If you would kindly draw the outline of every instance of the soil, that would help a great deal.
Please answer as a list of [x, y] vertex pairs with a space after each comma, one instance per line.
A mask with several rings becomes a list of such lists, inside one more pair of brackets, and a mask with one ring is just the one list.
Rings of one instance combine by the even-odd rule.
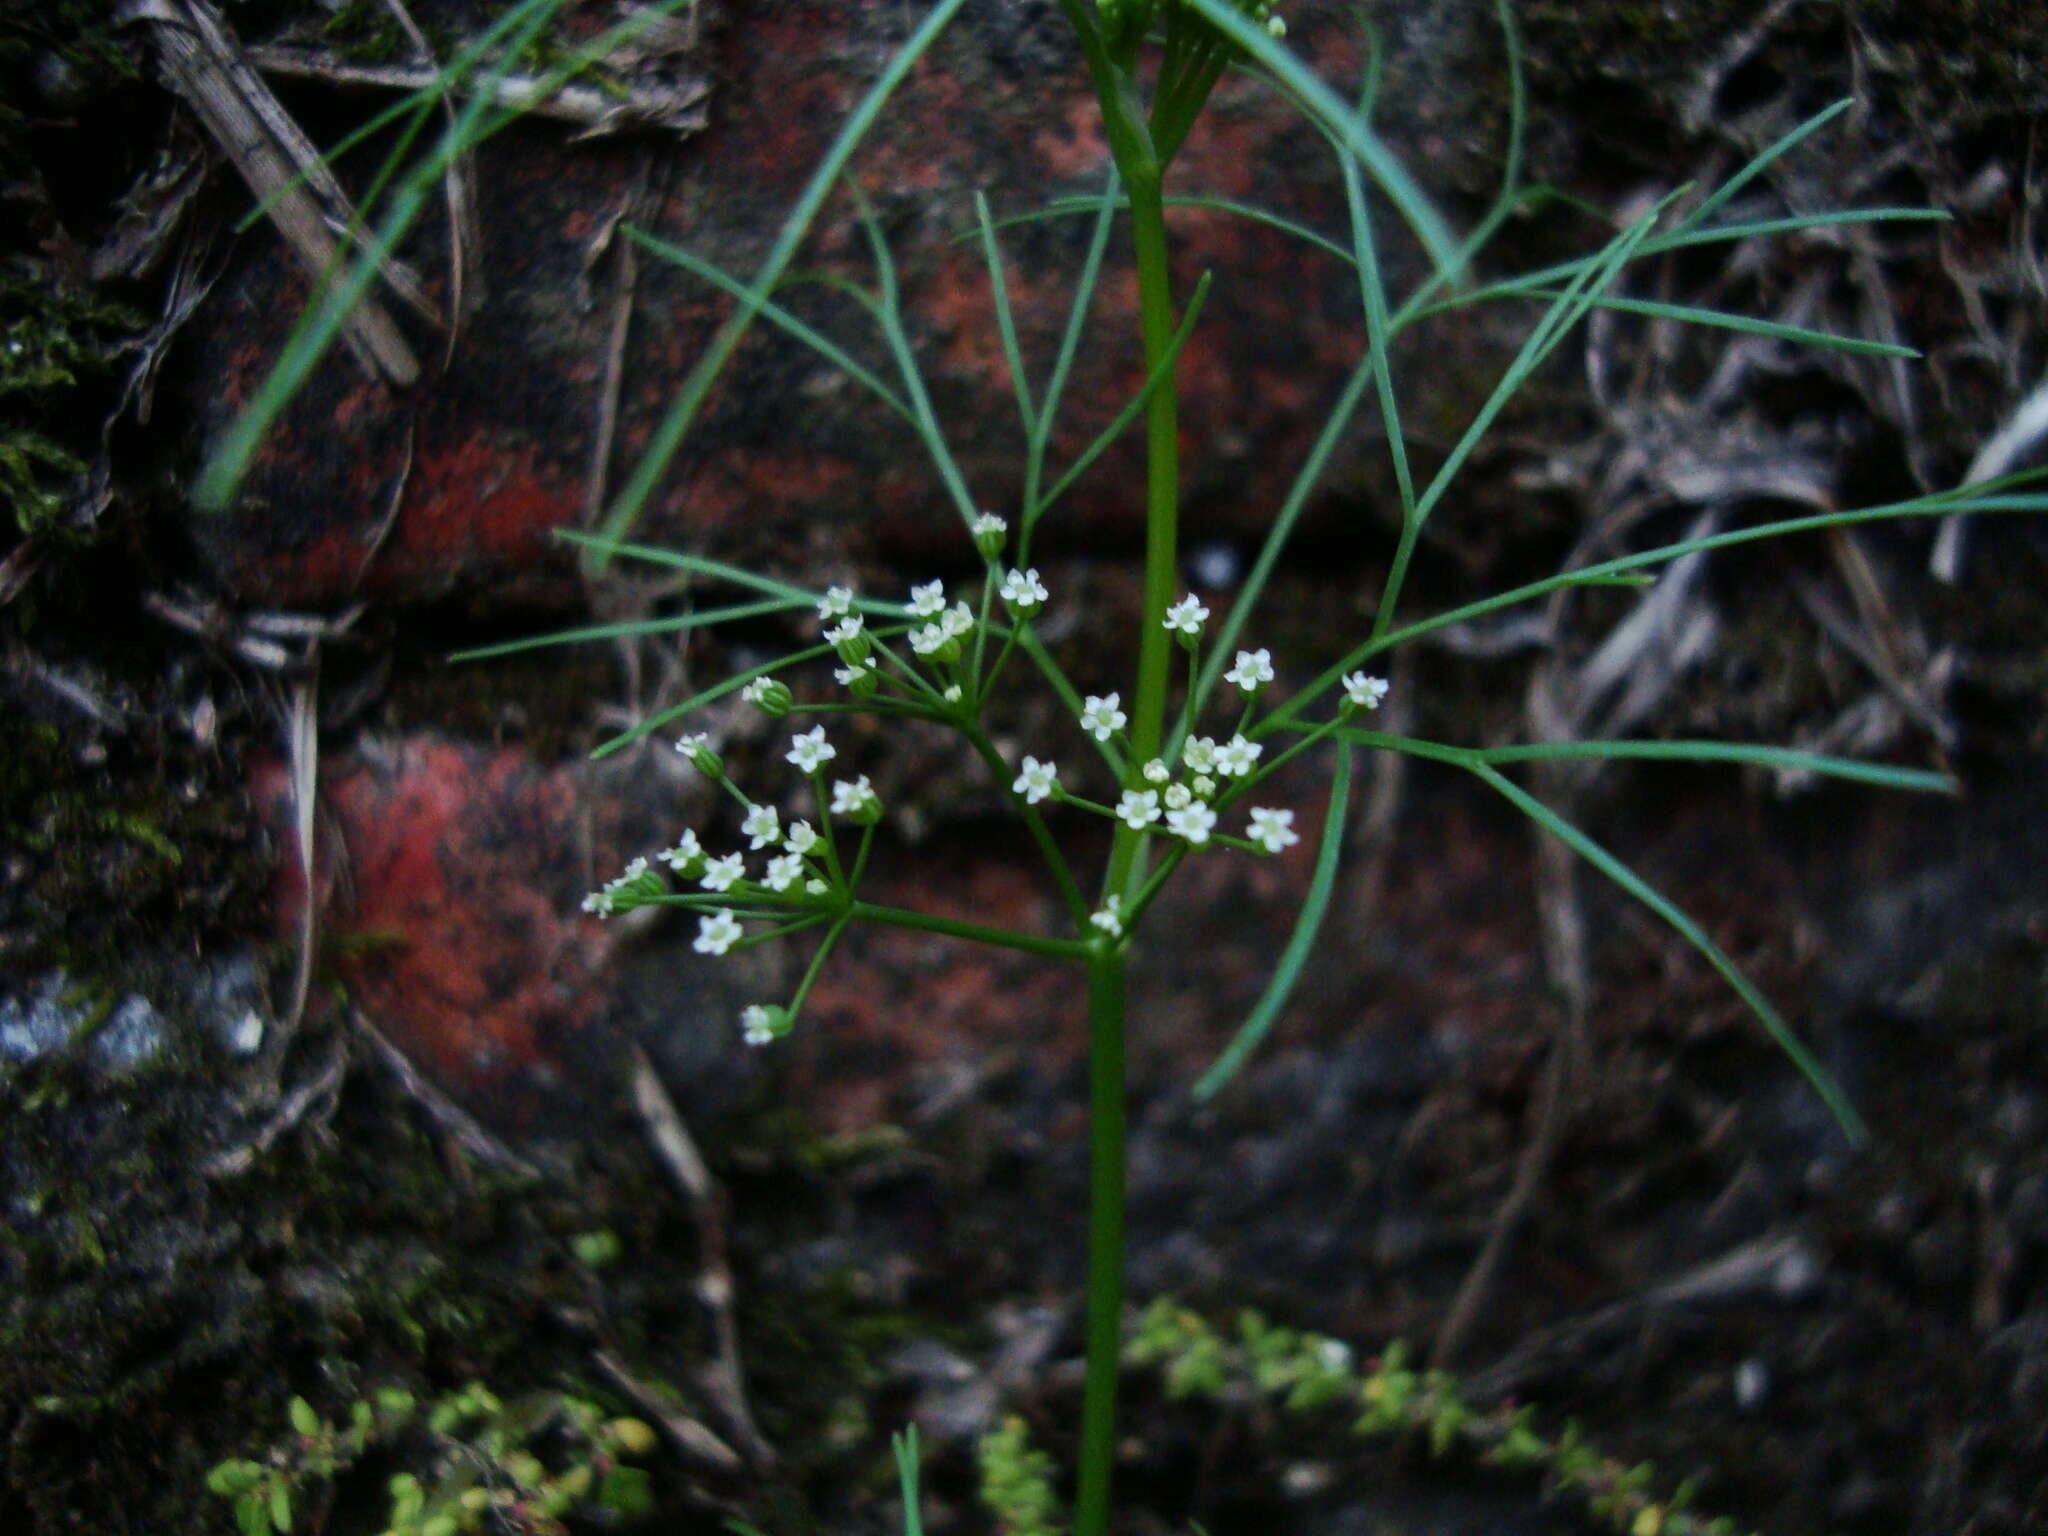
[[[1, 295], [12, 335], [67, 366], [7, 395], [4, 446], [41, 441], [0, 557], [0, 1529], [183, 1534], [232, 1528], [204, 1476], [225, 1457], [289, 1455], [294, 1395], [332, 1416], [375, 1386], [569, 1390], [664, 1423], [650, 1530], [900, 1531], [891, 1432], [921, 1426], [927, 1531], [982, 1531], [974, 1444], [1012, 1413], [1061, 1469], [1075, 1463], [1087, 1175], [1085, 1010], [1077, 972], [902, 930], [853, 930], [788, 1042], [742, 1055], [735, 1008], [795, 979], [802, 952], [709, 964], [681, 926], [579, 919], [580, 893], [711, 806], [659, 741], [590, 764], [599, 741], [809, 632], [767, 617], [717, 638], [445, 662], [458, 645], [680, 610], [675, 588], [583, 575], [545, 536], [582, 518], [611, 311], [599, 214], [633, 203], [741, 267], [762, 247], [834, 114], [907, 28], [895, 7], [733, 10], [687, 56], [714, 103], [704, 133], [583, 148], [524, 124], [494, 159], [482, 301], [439, 386], [413, 400], [335, 367], [300, 405], [238, 514], [207, 523], [186, 495], [203, 450], [281, 342], [304, 281], [272, 240], [224, 235], [242, 194], [151, 72], [146, 42], [73, 5], [0, 9], [0, 168], [25, 219]], [[1665, 584], [1670, 662], [1595, 683], [1633, 594], [1584, 593], [1528, 629], [1472, 631], [1401, 653], [1388, 728], [1463, 743], [1525, 740], [1557, 709], [1588, 733], [1797, 742], [1954, 775], [1954, 797], [1785, 781], [1762, 769], [1648, 764], [1523, 778], [1698, 922], [1788, 1018], [1870, 1125], [1854, 1145], [1701, 954], [1587, 866], [1561, 884], [1524, 818], [1469, 775], [1369, 761], [1317, 957], [1263, 1048], [1213, 1102], [1190, 1091], [1259, 997], [1309, 885], [1314, 836], [1276, 860], [1193, 859], [1137, 950], [1130, 1050], [1131, 1298], [1173, 1297], [1229, 1333], [1241, 1308], [1348, 1342], [1360, 1360], [1443, 1347], [1459, 1290], [1498, 1233], [1498, 1261], [1449, 1343], [1469, 1402], [1521, 1404], [1745, 1530], [2048, 1533], [2048, 539], [2030, 519], [1979, 519], [1954, 582], [1929, 575], [1929, 525], [1737, 549]], [[2048, 100], [2048, 54], [2030, 10], [1776, 7], [1762, 33], [1637, 5], [1527, 6], [1531, 177], [1601, 204], [1713, 173], [1877, 72], [1842, 141], [1768, 183], [1780, 203], [1936, 202], [1953, 227], [1663, 266], [1664, 295], [1864, 334], [1898, 325], [1928, 356], [1913, 376], [1599, 323], [1520, 400], [1421, 549], [1404, 614], [1421, 615], [1628, 548], [1953, 481], [2041, 369], [2037, 166], [2018, 146]], [[1568, 1532], [1613, 1528], [1547, 1482], [1233, 1393], [1198, 1401], [1133, 1367], [1118, 1455], [1123, 1532]], [[754, 347], [643, 531], [816, 586], [962, 573], [896, 443], [799, 353]], [[1347, 353], [1316, 325], [1295, 353], [1275, 341], [1356, 292], [1221, 222], [1189, 221], [1190, 246], [1256, 274], [1190, 364], [1191, 572], [1224, 601]], [[862, 173], [894, 236], [943, 232], [983, 181], [1011, 199], [1098, 183], [1063, 39], [1028, 8], [987, 8], [921, 73]], [[840, 740], [890, 804], [866, 896], [986, 922], [1053, 928], [1058, 904], [978, 764], [921, 735], [898, 752], [849, 723]], [[1393, 138], [1453, 200], [1483, 206], [1503, 131], [1497, 33], [1480, 6], [1381, 6]], [[1291, 686], [1367, 625], [1391, 545], [1380, 444], [1358, 432], [1274, 581], [1266, 633]], [[1049, 641], [1096, 688], [1137, 605], [1140, 530], [1116, 453], [1043, 541]], [[937, 259], [907, 269], [909, 300], [976, 483], [1010, 450], [980, 270]], [[650, 272], [620, 398], [620, 445], [636, 450], [719, 311]], [[1250, 90], [1222, 97], [1202, 184], [1263, 180], [1335, 226], [1342, 200]], [[1413, 441], [1426, 469], [1450, 447], [1511, 329], [1489, 317], [1396, 361], [1418, 376]], [[409, 1443], [301, 1495], [298, 1530], [374, 1532]], [[692, 1200], [633, 1105], [630, 1047], [643, 1049], [722, 1191]], [[774, 1454], [740, 1471], [693, 1450], [677, 1418], [746, 1447], [720, 1362], [722, 1260], [753, 1422]], [[780, 728], [720, 705], [707, 716], [737, 777], [779, 772]], [[374, 8], [341, 6], [322, 37], [366, 61], [400, 47]], [[1515, 232], [1506, 265], [1550, 260], [1584, 231], [1553, 208]], [[1328, 807], [1331, 762], [1311, 756], [1277, 782], [1308, 832]], [[1295, 36], [1335, 70], [1358, 55], [1335, 11], [1304, 6]], [[1075, 417], [1112, 412], [1132, 382], [1115, 358], [1077, 374]], [[94, 265], [159, 216], [190, 260]], [[1055, 282], [1015, 294], [1028, 348], [1058, 336]], [[356, 104], [303, 81], [280, 96], [325, 133]], [[1065, 729], [1030, 701], [995, 722], [1006, 751]], [[231, 7], [251, 38], [306, 28], [304, 5]], [[316, 857], [299, 866], [291, 780], [317, 779]], [[447, 300], [438, 214], [410, 252]], [[835, 210], [818, 260], [849, 271], [855, 226]], [[1052, 823], [1093, 868], [1100, 825], [1072, 811]], [[1049, 271], [1078, 248], [1050, 229], [1017, 239]], [[420, 5], [433, 37], [464, 35], [471, 8]], [[976, 100], [997, 127], [947, 134]]]

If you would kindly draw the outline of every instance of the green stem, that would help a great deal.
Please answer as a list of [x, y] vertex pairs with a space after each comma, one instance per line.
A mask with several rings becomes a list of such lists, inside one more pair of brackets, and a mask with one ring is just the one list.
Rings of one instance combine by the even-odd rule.
[[1107, 1536], [1110, 1510], [1124, 1274], [1126, 1122], [1124, 1037], [1127, 970], [1126, 952], [1121, 945], [1105, 942], [1093, 948], [1089, 971], [1091, 1117], [1090, 1224], [1084, 1403], [1075, 1536]]
[[846, 913], [856, 919], [929, 932], [1056, 959], [1075, 960], [1089, 957], [1094, 951], [1088, 941], [1058, 939], [994, 928], [913, 910], [856, 900], [847, 904]]
[[[1178, 508], [1178, 424], [1176, 383], [1170, 375], [1149, 399], [1146, 411], [1148, 463], [1146, 556], [1138, 676], [1131, 715], [1130, 762], [1144, 763], [1159, 755], [1174, 642], [1162, 621], [1175, 591]], [[1148, 374], [1165, 358], [1175, 332], [1162, 193], [1157, 173], [1133, 175], [1127, 168], [1145, 358]], [[1114, 841], [1106, 888], [1120, 893], [1130, 884], [1140, 845], [1139, 836], [1124, 829]]]

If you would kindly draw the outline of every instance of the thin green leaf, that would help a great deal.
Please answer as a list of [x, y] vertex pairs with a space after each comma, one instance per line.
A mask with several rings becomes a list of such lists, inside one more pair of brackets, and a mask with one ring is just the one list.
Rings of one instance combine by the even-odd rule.
[[892, 1447], [897, 1464], [904, 1511], [905, 1536], [922, 1536], [919, 1490], [919, 1444], [916, 1424], [910, 1423], [903, 1432], [892, 1436]]
[[1342, 747], [1337, 752], [1332, 788], [1313, 874], [1293, 931], [1265, 990], [1227, 1048], [1197, 1082], [1192, 1093], [1197, 1102], [1208, 1102], [1240, 1069], [1264, 1039], [1286, 1005], [1312, 951], [1331, 896], [1342, 851], [1354, 753]]
[[1003, 266], [985, 195], [977, 188], [975, 203], [997, 323], [1025, 436], [1028, 442], [1035, 432], [1035, 411], [1011, 310]]
[[[1851, 354], [1916, 360], [1922, 355], [1914, 348], [1841, 335], [1728, 312], [1662, 302], [1603, 295], [1591, 301], [1598, 308], [1779, 339]], [[1552, 302], [1561, 296], [1557, 291], [1538, 288], [1525, 290], [1515, 296]]]
[[466, 649], [449, 654], [449, 662], [480, 661], [547, 647], [676, 633], [811, 606], [809, 599], [778, 599], [700, 610], [670, 617], [577, 628]]
[[1854, 98], [1845, 98], [1834, 103], [1788, 132], [1756, 156], [1739, 171], [1680, 220], [1678, 228], [1684, 230], [1698, 227], [1775, 162], [1812, 135], [1854, 106]]
[[1154, 392], [1171, 376], [1175, 361], [1195, 327], [1210, 287], [1211, 274], [1204, 271], [1190, 297], [1180, 323], [1159, 361], [1141, 388], [1112, 421], [1105, 427], [1036, 504], [1027, 509], [1024, 522], [1027, 530], [1033, 528], [1047, 509], [1056, 502], [1126, 429], [1144, 409]]
[[1661, 919], [1707, 960], [1741, 999], [1822, 1100], [1852, 1145], [1862, 1145], [1868, 1134], [1864, 1121], [1835, 1079], [1807, 1049], [1773, 1007], [1717, 944], [1688, 916], [1587, 835], [1484, 762], [1472, 760], [1464, 766]]
[[[749, 288], [761, 296], [772, 292], [855, 150], [898, 85], [962, 7], [966, 0], [939, 0], [863, 98], [811, 176]], [[675, 455], [704, 398], [759, 312], [743, 302], [708, 344], [651, 439], [641, 461], [604, 518], [600, 531], [614, 540], [629, 531]], [[593, 573], [602, 571], [605, 561], [601, 557], [593, 562]]]
[[736, 691], [755, 679], [791, 667], [834, 654], [831, 646], [821, 645], [796, 652], [737, 674], [663, 711], [597, 746], [589, 755], [592, 760], [602, 759], [666, 727], [694, 710]]
[[1411, 177], [1374, 134], [1323, 82], [1310, 72], [1297, 57], [1239, 11], [1230, 0], [1184, 0], [1216, 28], [1277, 78], [1311, 117], [1336, 134], [1348, 153], [1358, 160], [1391, 201], [1429, 255], [1433, 268], [1455, 272], [1462, 257], [1447, 225]]
[[1936, 772], [1900, 768], [1770, 745], [1682, 740], [1587, 740], [1507, 746], [1474, 750], [1473, 759], [1495, 765], [1529, 761], [1580, 759], [1748, 763], [1788, 771], [1801, 771], [1898, 790], [1958, 794], [1961, 786], [1950, 776]]
[[633, 226], [626, 233], [637, 243], [667, 261], [716, 286], [808, 346], [849, 377], [866, 387], [893, 411], [915, 426], [915, 419], [909, 407], [874, 374], [844, 351], [839, 345], [772, 300], [707, 261]]
[[569, 529], [557, 529], [554, 534], [567, 542], [598, 551], [606, 555], [624, 555], [642, 562], [680, 570], [797, 602], [816, 603], [817, 595], [797, 586], [730, 564], [690, 554]]

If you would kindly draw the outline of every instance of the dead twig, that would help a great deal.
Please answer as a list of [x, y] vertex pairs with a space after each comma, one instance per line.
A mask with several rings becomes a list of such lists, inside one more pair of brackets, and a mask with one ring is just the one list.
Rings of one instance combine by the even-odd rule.
[[485, 1163], [524, 1179], [539, 1179], [539, 1172], [502, 1143], [430, 1081], [358, 1010], [351, 1010], [352, 1026], [370, 1042], [406, 1093], [444, 1133], [449, 1135], [466, 1151]]
[[337, 1035], [326, 1062], [312, 1077], [284, 1097], [273, 1114], [249, 1142], [211, 1158], [200, 1166], [207, 1178], [233, 1177], [247, 1171], [283, 1134], [311, 1118], [314, 1130], [323, 1134], [336, 1109], [349, 1055], [345, 1035]]
[[773, 1465], [776, 1456], [755, 1425], [746, 1401], [723, 1219], [723, 1197], [646, 1054], [636, 1044], [629, 1055], [632, 1099], [652, 1147], [687, 1202], [698, 1233], [700, 1256], [695, 1292], [708, 1317], [712, 1338], [712, 1360], [702, 1373], [704, 1389], [717, 1405], [748, 1463], [759, 1470]]
[[597, 1369], [646, 1416], [659, 1425], [678, 1454], [688, 1461], [725, 1474], [736, 1474], [746, 1467], [740, 1456], [705, 1425], [681, 1412], [668, 1400], [634, 1376], [617, 1357], [602, 1349], [594, 1349], [590, 1356]]

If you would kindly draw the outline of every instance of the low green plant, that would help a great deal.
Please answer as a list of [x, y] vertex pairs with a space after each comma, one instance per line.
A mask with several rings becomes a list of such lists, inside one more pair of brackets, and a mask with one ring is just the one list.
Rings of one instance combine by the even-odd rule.
[[[965, 2], [939, 0], [881, 74], [812, 175], [757, 273], [743, 279], [641, 231], [642, 246], [733, 297], [736, 308], [701, 353], [595, 536], [575, 536], [594, 575], [625, 557], [733, 590], [736, 600], [647, 623], [600, 626], [467, 654], [814, 614], [820, 637], [723, 680], [600, 747], [616, 753], [735, 693], [774, 721], [802, 718], [783, 751], [795, 782], [739, 784], [704, 731], [685, 732], [674, 746], [734, 809], [746, 849], [721, 853], [710, 825], [635, 859], [584, 903], [597, 918], [659, 905], [696, 919], [695, 949], [707, 955], [802, 938], [813, 947], [791, 992], [747, 1005], [737, 1022], [748, 1045], [768, 1046], [796, 1028], [820, 971], [851, 924], [894, 925], [1071, 964], [1085, 986], [1090, 1033], [1091, 1214], [1084, 1401], [1075, 1529], [1102, 1536], [1109, 1526], [1124, 1262], [1125, 1042], [1130, 954], [1166, 885], [1192, 859], [1272, 856], [1303, 839], [1276, 774], [1312, 751], [1326, 755], [1331, 789], [1299, 918], [1260, 1001], [1194, 1092], [1205, 1099], [1223, 1088], [1278, 1019], [1308, 961], [1337, 876], [1359, 753], [1404, 753], [1465, 772], [1562, 841], [1674, 929], [1725, 979], [1855, 1140], [1866, 1132], [1851, 1100], [1709, 935], [1608, 851], [1508, 777], [1515, 764], [1560, 759], [1758, 763], [1908, 790], [1952, 790], [1947, 777], [1768, 746], [1706, 741], [1588, 741], [1483, 747], [1373, 729], [1388, 683], [1369, 670], [1399, 645], [1569, 590], [1648, 586], [1657, 568], [1688, 555], [1864, 521], [2048, 509], [2048, 499], [2008, 482], [1746, 527], [1626, 554], [1420, 618], [1402, 618], [1403, 591], [1422, 533], [1511, 399], [1597, 309], [1885, 357], [1911, 357], [1908, 348], [1622, 294], [1623, 274], [1647, 256], [1843, 222], [1937, 218], [1923, 209], [1864, 208], [1761, 221], [1729, 217], [1730, 201], [1847, 107], [1843, 102], [1801, 124], [1713, 190], [1679, 188], [1575, 260], [1483, 281], [1477, 271], [1506, 222], [1547, 195], [1520, 180], [1524, 109], [1512, 14], [1499, 5], [1512, 91], [1505, 173], [1492, 207], [1458, 237], [1373, 132], [1374, 70], [1347, 102], [1288, 50], [1270, 6], [1229, 0], [1059, 0], [1085, 60], [1115, 168], [1099, 197], [1067, 200], [1034, 217], [1090, 217], [1093, 232], [1056, 357], [1035, 369], [1012, 322], [1000, 226], [978, 198], [976, 226], [1022, 434], [1019, 483], [999, 498], [976, 493], [952, 452], [911, 346], [891, 247], [846, 169], [889, 97]], [[1224, 70], [1247, 68], [1295, 104], [1328, 146], [1344, 188], [1348, 227], [1336, 238], [1262, 211], [1221, 204], [1306, 241], [1356, 277], [1361, 326], [1355, 361], [1235, 597], [1221, 615], [1180, 585], [1178, 355], [1198, 323], [1211, 275], [1177, 295], [1171, 276], [1166, 176]], [[795, 338], [876, 398], [920, 446], [981, 570], [960, 590], [912, 579], [907, 595], [814, 589], [698, 555], [631, 542], [631, 529], [733, 351], [761, 319]], [[945, 728], [982, 767], [1036, 847], [1062, 920], [1052, 932], [1021, 932], [875, 902], [862, 895], [885, 809], [868, 776], [839, 777], [829, 726], [851, 714]], [[1280, 661], [1251, 641], [1275, 570], [1334, 453], [1370, 401], [1386, 442], [1401, 520], [1369, 627], [1314, 654]], [[1141, 422], [1146, 451], [1143, 600], [1117, 688], [1084, 695], [1039, 624], [1060, 602], [1031, 562], [1045, 518], [1120, 434]], [[1482, 302], [1530, 306], [1534, 317], [1517, 352], [1431, 473], [1411, 463], [1389, 345], [1401, 331]], [[224, 505], [260, 439], [452, 158], [500, 125], [478, 92], [430, 154], [390, 171], [391, 193], [348, 269], [335, 277], [201, 483], [202, 500]], [[1144, 385], [1074, 460], [1054, 473], [1049, 446], [1117, 218], [1123, 216], [1137, 275]], [[817, 215], [842, 184], [866, 239], [872, 278], [833, 284], [875, 331], [881, 367], [779, 302]], [[1241, 1352], [1258, 1380], [1306, 1410], [1349, 1392], [1351, 1378], [1279, 1335], [1264, 1332], [1228, 1347], [1200, 1333], [1172, 1353], [1168, 1380], [1187, 1393], [1212, 1392]], [[1365, 1384], [1362, 1424], [1408, 1424], [1418, 1412], [1447, 1445], [1479, 1420], [1391, 1352]], [[1069, 728], [1006, 756], [989, 723], [998, 700], [1024, 677], [1050, 691]], [[1426, 258], [1427, 274], [1399, 300], [1389, 294], [1370, 182]], [[457, 70], [498, 69], [547, 18], [549, 0], [525, 0], [457, 61]], [[1100, 869], [1085, 869], [1071, 828], [1086, 817], [1108, 824], [1112, 839]], [[1543, 1450], [1561, 1481], [1595, 1475], [1563, 1440]], [[1531, 1434], [1503, 1431], [1504, 1456], [1537, 1454]], [[904, 1458], [907, 1512], [915, 1523], [914, 1446]], [[420, 132], [431, 101], [406, 106]]]
[[400, 1458], [410, 1467], [391, 1476], [387, 1486], [390, 1501], [384, 1536], [446, 1536], [485, 1531], [523, 1536], [562, 1536], [572, 1515], [598, 1516], [615, 1523], [647, 1514], [652, 1504], [647, 1474], [629, 1461], [646, 1457], [657, 1443], [653, 1430], [637, 1418], [610, 1418], [594, 1403], [559, 1393], [540, 1393], [507, 1402], [478, 1382], [422, 1407], [409, 1391], [385, 1387], [349, 1404], [341, 1425], [329, 1422], [302, 1396], [289, 1402], [290, 1434], [259, 1459], [230, 1459], [208, 1473], [208, 1489], [231, 1504], [241, 1536], [287, 1536], [314, 1491], [326, 1488], [373, 1451]]

